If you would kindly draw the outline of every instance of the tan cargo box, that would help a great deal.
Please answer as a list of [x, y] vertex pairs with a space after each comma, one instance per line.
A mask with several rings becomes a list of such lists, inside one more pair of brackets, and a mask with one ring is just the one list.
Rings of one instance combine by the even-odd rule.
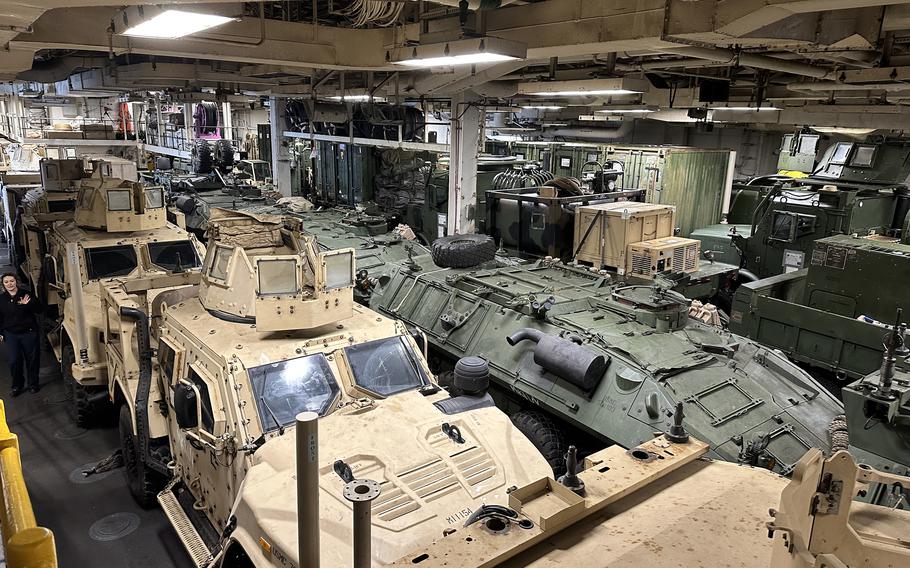
[[45, 138], [50, 139], [83, 139], [83, 132], [80, 130], [45, 130]]
[[596, 267], [613, 267], [621, 274], [625, 272], [627, 251], [630, 244], [659, 238], [672, 236], [675, 228], [675, 206], [633, 202], [629, 201], [581, 206], [577, 208], [575, 217], [574, 238], [574, 247], [577, 251], [576, 260], [592, 264]]
[[655, 274], [666, 271], [689, 273], [697, 271], [699, 267], [700, 249], [700, 241], [692, 239], [677, 237], [667, 237], [636, 243], [629, 246], [626, 269], [627, 273], [652, 279]]

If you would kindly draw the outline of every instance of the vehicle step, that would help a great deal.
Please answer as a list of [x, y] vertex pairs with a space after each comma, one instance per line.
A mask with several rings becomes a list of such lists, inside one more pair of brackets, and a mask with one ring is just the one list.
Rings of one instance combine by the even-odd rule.
[[158, 495], [158, 500], [165, 514], [174, 528], [192, 560], [197, 568], [201, 568], [209, 565], [213, 558], [211, 552], [179, 502], [171, 487], [168, 487]]

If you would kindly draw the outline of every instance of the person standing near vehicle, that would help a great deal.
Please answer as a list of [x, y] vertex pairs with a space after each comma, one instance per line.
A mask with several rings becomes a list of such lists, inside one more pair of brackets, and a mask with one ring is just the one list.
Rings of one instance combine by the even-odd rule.
[[11, 397], [16, 397], [26, 389], [35, 394], [39, 391], [40, 346], [39, 325], [36, 315], [42, 312], [43, 305], [27, 291], [20, 288], [15, 273], [4, 273], [2, 277], [3, 292], [0, 292], [0, 340], [6, 347], [5, 351], [12, 377]]

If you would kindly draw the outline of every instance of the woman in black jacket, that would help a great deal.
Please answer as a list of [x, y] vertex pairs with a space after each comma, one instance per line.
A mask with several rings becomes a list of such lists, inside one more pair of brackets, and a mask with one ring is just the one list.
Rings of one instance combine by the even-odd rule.
[[[40, 350], [39, 324], [36, 316], [44, 309], [39, 300], [31, 296], [29, 292], [20, 288], [15, 273], [5, 273], [2, 277], [3, 292], [0, 292], [0, 341], [7, 346], [5, 350], [12, 378], [11, 397], [17, 397], [25, 388], [36, 394], [39, 388]], [[25, 372], [27, 368], [27, 381]]]

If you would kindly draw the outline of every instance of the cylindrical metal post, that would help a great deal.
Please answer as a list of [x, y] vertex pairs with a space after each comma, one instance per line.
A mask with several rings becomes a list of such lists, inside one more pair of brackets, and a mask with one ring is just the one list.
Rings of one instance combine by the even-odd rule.
[[366, 479], [351, 481], [345, 485], [343, 493], [345, 498], [353, 504], [353, 568], [368, 568], [372, 567], [371, 552], [371, 502], [380, 495], [380, 485], [376, 481]]
[[318, 568], [320, 564], [319, 486], [318, 457], [318, 415], [313, 412], [301, 412], [296, 417], [297, 518], [298, 528], [298, 566], [309, 568]]

